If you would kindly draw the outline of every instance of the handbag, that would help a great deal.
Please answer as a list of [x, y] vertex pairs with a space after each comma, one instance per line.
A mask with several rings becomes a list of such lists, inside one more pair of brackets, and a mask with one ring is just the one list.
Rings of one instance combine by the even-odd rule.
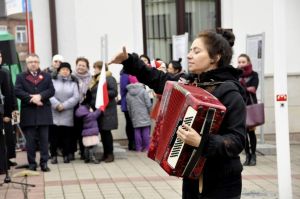
[[250, 93], [250, 98], [251, 104], [249, 105], [247, 105], [246, 109], [247, 113], [246, 118], [246, 126], [247, 128], [251, 128], [262, 125], [265, 123], [264, 105], [264, 103], [260, 103], [254, 104], [251, 94]]

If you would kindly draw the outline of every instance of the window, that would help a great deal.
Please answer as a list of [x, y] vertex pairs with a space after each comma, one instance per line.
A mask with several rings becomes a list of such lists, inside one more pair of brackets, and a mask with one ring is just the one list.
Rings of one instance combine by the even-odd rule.
[[200, 31], [208, 29], [214, 29], [216, 25], [216, 14], [215, 7], [216, 3], [215, 0], [185, 0], [185, 31], [190, 33], [189, 34], [189, 38], [190, 42], [197, 36]]
[[176, 0], [145, 0], [145, 14], [144, 12], [145, 17], [146, 37], [147, 53], [151, 60], [152, 59], [159, 58], [168, 63], [170, 60], [172, 50], [171, 47], [172, 39], [172, 35], [176, 35], [177, 24], [176, 23]]
[[0, 32], [4, 32], [7, 31], [7, 26], [5, 25], [0, 25]]
[[15, 39], [16, 43], [27, 43], [27, 37], [26, 26], [22, 25], [18, 26], [16, 26], [16, 28]]
[[214, 29], [218, 21], [218, 17], [220, 14], [217, 8], [220, 4], [220, 0], [143, 0], [145, 13], [143, 13], [145, 21], [144, 28], [145, 28], [146, 52], [150, 59], [160, 58], [166, 62], [169, 62], [172, 58], [172, 36], [178, 34], [184, 27], [184, 32], [188, 32], [189, 36], [189, 46], [198, 33], [205, 29]]

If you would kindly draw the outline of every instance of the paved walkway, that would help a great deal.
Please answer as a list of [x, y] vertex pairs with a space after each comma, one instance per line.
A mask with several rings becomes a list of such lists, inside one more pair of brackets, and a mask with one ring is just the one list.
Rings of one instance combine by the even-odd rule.
[[[92, 199], [100, 198], [115, 199], [123, 198], [138, 199], [144, 198], [155, 199], [163, 198], [168, 199], [181, 199], [181, 180], [175, 177], [171, 177], [165, 174], [163, 170], [154, 162], [146, 157], [146, 153], [127, 152], [127, 158], [119, 159], [112, 163], [90, 164], [86, 164], [79, 160], [76, 160], [69, 164], [64, 164], [60, 157], [59, 164], [55, 165], [48, 164], [52, 172], [44, 173], [41, 172], [39, 176], [32, 176], [28, 177], [28, 182], [37, 186], [29, 189], [28, 199], [79, 199], [83, 198]], [[242, 198], [250, 199], [251, 198], [278, 198], [276, 156], [258, 156], [258, 164], [254, 167], [244, 167], [243, 176], [243, 185]], [[291, 145], [291, 149], [293, 194], [293, 199], [300, 198], [300, 145]], [[19, 199], [23, 198], [21, 186], [10, 184], [4, 184], [0, 189], [0, 199]], [[18, 152], [16, 161], [20, 164], [26, 163], [26, 152]], [[11, 169], [10, 174], [13, 175], [21, 170]], [[14, 181], [21, 181], [23, 178], [13, 178]], [[4, 175], [0, 175], [0, 182], [3, 182]], [[241, 159], [244, 160], [244, 154]]]

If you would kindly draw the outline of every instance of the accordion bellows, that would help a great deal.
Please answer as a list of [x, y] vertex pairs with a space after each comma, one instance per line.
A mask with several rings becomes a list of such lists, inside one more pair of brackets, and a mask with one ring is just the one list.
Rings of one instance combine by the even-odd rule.
[[[210, 133], [217, 134], [223, 119], [226, 109], [224, 105], [215, 97], [204, 89], [189, 85], [182, 84], [177, 82], [167, 81], [164, 90], [159, 110], [148, 153], [148, 157], [154, 160], [170, 175], [181, 177], [187, 177], [193, 179], [199, 178], [200, 174], [201, 174], [206, 160], [204, 152], [204, 141]], [[202, 137], [199, 147], [193, 147], [183, 143], [177, 136], [176, 132], [179, 126], [184, 123], [187, 124], [197, 131]]]

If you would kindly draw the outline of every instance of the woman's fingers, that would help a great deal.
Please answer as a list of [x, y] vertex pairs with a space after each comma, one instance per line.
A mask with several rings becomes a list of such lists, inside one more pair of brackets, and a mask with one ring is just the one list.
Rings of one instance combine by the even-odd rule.
[[177, 133], [178, 138], [182, 140], [185, 143], [189, 145], [197, 147], [198, 146], [199, 146], [201, 140], [201, 136], [191, 127], [185, 124], [184, 124], [178, 128]]
[[123, 54], [126, 55], [127, 55], [126, 48], [124, 45], [122, 49], [123, 50]]
[[128, 53], [126, 52], [126, 48], [125, 45], [122, 49], [122, 52], [118, 53], [108, 64], [108, 65], [113, 64], [120, 64], [127, 59], [128, 59]]

